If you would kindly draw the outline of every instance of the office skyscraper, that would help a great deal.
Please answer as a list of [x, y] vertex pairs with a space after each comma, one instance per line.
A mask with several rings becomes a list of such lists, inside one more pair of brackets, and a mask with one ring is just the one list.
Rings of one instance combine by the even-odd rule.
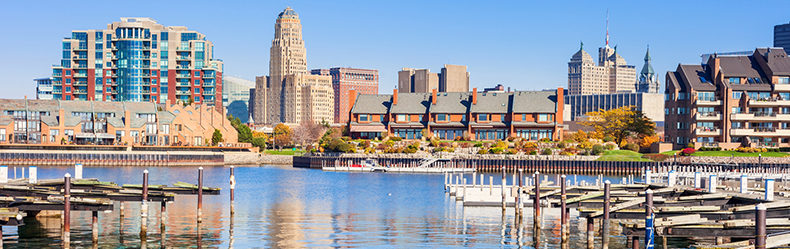
[[266, 113], [268, 123], [284, 122], [281, 114], [285, 112], [285, 107], [281, 105], [285, 101], [284, 84], [285, 76], [292, 74], [307, 74], [306, 53], [304, 42], [302, 38], [302, 26], [298, 14], [292, 9], [288, 7], [278, 15], [275, 25], [275, 32], [270, 51], [269, 80], [269, 88], [266, 93], [270, 95], [265, 99], [268, 100]]
[[776, 47], [781, 47], [785, 49], [785, 51], [790, 51], [790, 23], [786, 23], [788, 24], [782, 24], [774, 26], [774, 41], [773, 46]]

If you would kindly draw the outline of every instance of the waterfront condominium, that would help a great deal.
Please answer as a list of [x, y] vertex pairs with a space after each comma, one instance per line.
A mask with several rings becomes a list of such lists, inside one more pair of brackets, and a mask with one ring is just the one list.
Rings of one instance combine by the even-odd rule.
[[39, 78], [34, 80], [36, 83], [36, 99], [53, 99], [52, 92], [53, 88], [52, 83], [52, 78]]
[[106, 29], [86, 30], [73, 30], [70, 37], [62, 40], [62, 58], [59, 65], [53, 65], [53, 98], [63, 100], [131, 101], [136, 102], [149, 102], [173, 104], [177, 102], [204, 104], [222, 109], [222, 82], [223, 62], [213, 58], [213, 45], [205, 35], [182, 26], [164, 26], [149, 18], [121, 18], [121, 21], [108, 24]]
[[325, 121], [331, 123], [335, 115], [333, 106], [334, 98], [330, 76], [316, 75], [310, 75], [307, 69], [305, 44], [302, 38], [302, 27], [298, 14], [292, 9], [288, 7], [279, 14], [275, 23], [275, 32], [270, 51], [269, 72], [268, 77], [261, 76], [256, 79], [255, 99], [253, 117], [256, 123], [271, 124], [284, 123], [297, 124], [304, 121], [317, 122]]
[[350, 105], [354, 103], [348, 102], [351, 100], [349, 96], [351, 90], [355, 90], [357, 94], [378, 94], [378, 70], [336, 67], [328, 69], [315, 69], [311, 70], [312, 75], [320, 75], [331, 76], [332, 85], [334, 92], [334, 123], [347, 123], [349, 118]]
[[531, 140], [549, 139], [556, 142], [562, 139], [564, 110], [564, 90], [559, 88], [555, 90], [540, 91], [486, 92], [479, 93], [476, 88], [469, 92], [459, 92], [441, 93], [434, 89], [429, 93], [400, 93], [396, 88], [391, 95], [375, 94], [352, 95], [353, 103], [349, 123], [349, 131], [353, 138], [375, 138], [383, 135], [396, 136], [406, 139], [420, 139], [425, 131], [443, 140], [452, 140], [464, 137], [474, 140], [501, 140], [510, 137], [519, 137]]
[[713, 55], [702, 65], [679, 65], [676, 70], [668, 72], [666, 76], [665, 105], [665, 141], [673, 143], [676, 150], [692, 143], [696, 148], [703, 147], [736, 148], [741, 146], [760, 147], [790, 147], [790, 58], [782, 48], [758, 48], [750, 55]]
[[173, 146], [182, 145], [198, 146], [207, 145], [216, 129], [221, 133], [224, 143], [237, 143], [238, 134], [235, 129], [220, 111], [213, 107], [197, 105], [170, 105], [147, 102], [68, 101], [61, 100], [0, 99], [0, 144], [77, 144]]
[[399, 92], [406, 93], [430, 93], [434, 88], [439, 92], [469, 92], [469, 81], [470, 77], [466, 66], [445, 64], [441, 70], [441, 73], [431, 73], [429, 69], [423, 69], [403, 68], [398, 73], [398, 86]]

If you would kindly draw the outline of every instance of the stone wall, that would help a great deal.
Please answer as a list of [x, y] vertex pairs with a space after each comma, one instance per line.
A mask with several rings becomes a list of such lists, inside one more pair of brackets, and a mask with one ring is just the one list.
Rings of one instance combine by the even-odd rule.
[[293, 161], [293, 157], [288, 155], [266, 155], [254, 152], [226, 152], [224, 157], [226, 165], [243, 164], [249, 164], [262, 165], [267, 164], [290, 165]]

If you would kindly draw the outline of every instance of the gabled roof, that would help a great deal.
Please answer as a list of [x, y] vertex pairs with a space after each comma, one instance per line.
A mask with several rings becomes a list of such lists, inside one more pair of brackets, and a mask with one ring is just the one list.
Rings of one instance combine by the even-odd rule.
[[357, 96], [357, 97], [353, 106], [352, 105], [351, 113], [364, 114], [386, 114], [389, 107], [390, 107], [392, 95], [376, 94], [361, 94]]
[[758, 48], [756, 52], [760, 55], [765, 59], [767, 65], [773, 73], [775, 75], [790, 75], [790, 59], [783, 48]]
[[[715, 91], [717, 88], [713, 85], [711, 77], [709, 73], [700, 65], [679, 65], [678, 71], [680, 71], [678, 76], [682, 77], [677, 79], [685, 79], [691, 88], [700, 91]], [[702, 82], [704, 78], [705, 82]]]
[[437, 100], [435, 105], [433, 104], [430, 105], [430, 113], [442, 113], [453, 114], [466, 113], [471, 103], [471, 93], [467, 92], [441, 92], [437, 94]]
[[487, 93], [483, 92], [484, 93], [477, 93], [477, 104], [472, 104], [470, 108], [470, 113], [508, 113], [510, 109], [510, 97], [513, 93], [501, 93], [491, 92]]
[[764, 79], [760, 72], [760, 67], [758, 63], [754, 60], [752, 56], [719, 56], [720, 62], [721, 73], [726, 77], [736, 77], [757, 78]]
[[513, 106], [512, 108], [514, 113], [554, 113], [556, 110], [556, 102], [557, 100], [556, 91], [519, 91], [513, 93]]
[[431, 93], [398, 93], [398, 99], [397, 104], [392, 104], [390, 111], [391, 113], [406, 114], [422, 114], [427, 112], [427, 109], [431, 102], [430, 101]]

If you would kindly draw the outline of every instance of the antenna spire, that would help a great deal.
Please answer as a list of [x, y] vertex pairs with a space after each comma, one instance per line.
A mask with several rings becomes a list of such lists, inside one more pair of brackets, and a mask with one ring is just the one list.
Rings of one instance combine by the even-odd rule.
[[609, 11], [607, 8], [606, 15], [606, 33], [605, 44], [608, 48], [609, 42]]

